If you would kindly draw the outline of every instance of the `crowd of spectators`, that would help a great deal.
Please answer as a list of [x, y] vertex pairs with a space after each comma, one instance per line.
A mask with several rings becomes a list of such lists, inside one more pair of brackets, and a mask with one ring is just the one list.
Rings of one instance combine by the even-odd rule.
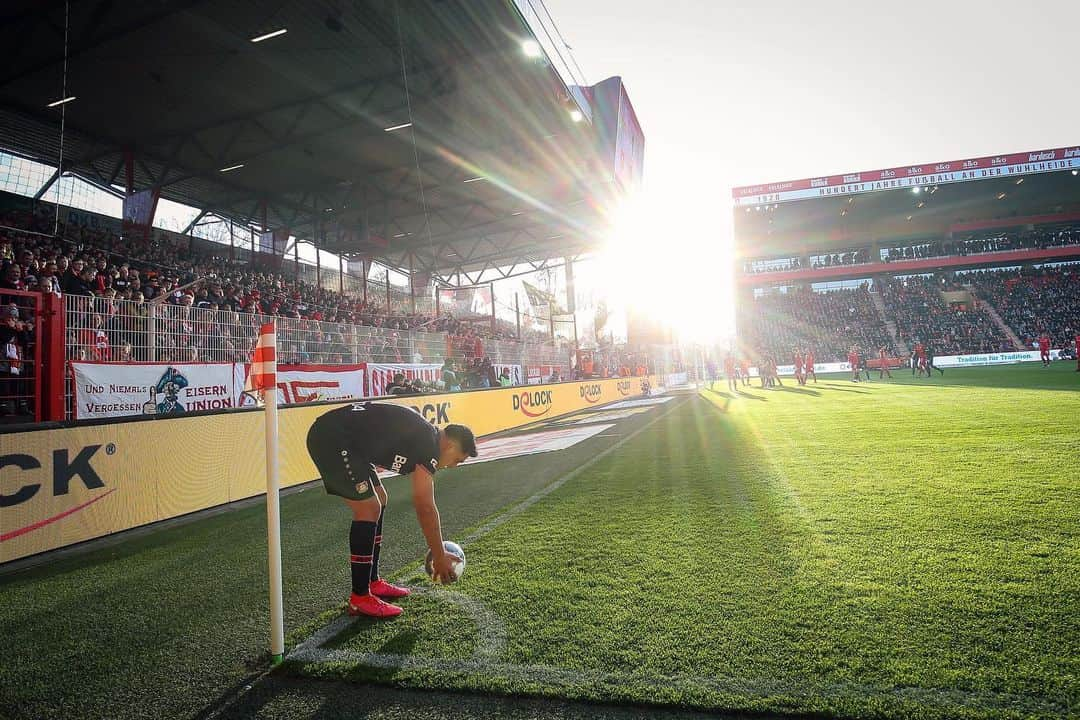
[[[0, 215], [0, 287], [75, 296], [86, 300], [69, 304], [69, 342], [72, 358], [180, 361], [234, 361], [248, 353], [259, 316], [279, 316], [296, 322], [284, 322], [283, 355], [313, 362], [364, 361], [409, 362], [418, 351], [416, 342], [404, 342], [406, 331], [454, 336], [456, 346], [475, 346], [486, 340], [516, 340], [513, 323], [467, 322], [445, 315], [408, 312], [408, 301], [386, 304], [385, 294], [372, 291], [369, 301], [299, 280], [279, 266], [235, 262], [227, 248], [216, 249], [203, 242], [159, 230], [122, 238], [104, 229], [60, 224], [58, 237], [52, 236], [53, 220], [49, 205], [36, 213], [13, 209]], [[153, 312], [158, 333], [152, 340], [148, 335]], [[529, 341], [542, 342], [537, 332], [529, 332]], [[447, 353], [441, 347], [437, 360]]]
[[946, 279], [929, 276], [913, 276], [904, 278], [892, 278], [878, 285], [889, 316], [895, 321], [899, 340], [910, 348], [920, 341], [938, 355], [1006, 351], [1013, 349], [1012, 343], [975, 298], [961, 303], [946, 304], [941, 292], [952, 287]]
[[986, 253], [1028, 249], [1042, 249], [1075, 245], [1080, 244], [1080, 226], [1072, 225], [1051, 227], [1042, 227], [1020, 231], [999, 231], [988, 233], [974, 233], [952, 239], [938, 239], [922, 243], [888, 248], [886, 262], [957, 255], [964, 256]]
[[884, 347], [891, 353], [892, 343], [885, 325], [876, 311], [867, 284], [856, 288], [816, 292], [809, 289], [784, 293], [771, 293], [757, 297], [751, 305], [744, 307], [739, 327], [744, 340], [757, 356], [769, 356], [783, 360], [792, 356], [794, 347], [814, 351], [816, 362], [835, 362], [844, 360], [853, 344], [868, 352]]
[[860, 248], [836, 253], [811, 256], [811, 264], [814, 269], [818, 269], [837, 266], [842, 266], [863, 264], [871, 262], [869, 249], [865, 248]]
[[1048, 267], [970, 272], [956, 275], [955, 281], [970, 284], [979, 296], [990, 303], [1027, 348], [1037, 347], [1038, 339], [1044, 333], [1050, 337], [1052, 348], [1068, 348], [1073, 344], [1076, 334], [1080, 332], [1080, 263]]
[[[811, 268], [816, 269], [840, 266], [858, 265], [876, 262], [893, 262], [958, 255], [963, 256], [1012, 250], [1035, 249], [1080, 245], [1080, 225], [1063, 225], [1019, 231], [1014, 230], [973, 233], [951, 239], [942, 238], [886, 248], [880, 257], [875, 257], [868, 248], [859, 248], [831, 254], [814, 255], [809, 258]], [[802, 269], [806, 266], [798, 256], [779, 260], [754, 260], [743, 262], [744, 273], [751, 274], [797, 270]]]

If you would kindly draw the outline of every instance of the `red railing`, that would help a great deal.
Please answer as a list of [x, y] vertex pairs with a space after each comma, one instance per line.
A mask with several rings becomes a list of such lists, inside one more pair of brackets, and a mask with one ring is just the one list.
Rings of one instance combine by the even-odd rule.
[[39, 422], [45, 420], [62, 420], [64, 416], [63, 386], [64, 380], [64, 321], [60, 298], [56, 295], [16, 290], [0, 290], [0, 419], [6, 422]]

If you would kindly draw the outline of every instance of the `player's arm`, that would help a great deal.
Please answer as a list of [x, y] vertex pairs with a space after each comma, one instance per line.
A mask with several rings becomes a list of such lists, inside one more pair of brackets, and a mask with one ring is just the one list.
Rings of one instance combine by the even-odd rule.
[[422, 531], [432, 554], [433, 569], [435, 578], [447, 582], [452, 582], [454, 578], [451, 566], [452, 558], [444, 552], [440, 515], [434, 498], [434, 477], [432, 472], [421, 464], [417, 464], [411, 475], [413, 505]]

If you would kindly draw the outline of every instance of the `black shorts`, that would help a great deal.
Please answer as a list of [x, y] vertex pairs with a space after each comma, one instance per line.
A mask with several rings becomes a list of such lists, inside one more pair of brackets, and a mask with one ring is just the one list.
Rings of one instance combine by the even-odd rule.
[[319, 432], [316, 424], [307, 436], [307, 445], [309, 453], [319, 472], [327, 493], [352, 500], [365, 500], [374, 496], [376, 488], [381, 486], [375, 467], [365, 458], [357, 456], [340, 437], [333, 433]]

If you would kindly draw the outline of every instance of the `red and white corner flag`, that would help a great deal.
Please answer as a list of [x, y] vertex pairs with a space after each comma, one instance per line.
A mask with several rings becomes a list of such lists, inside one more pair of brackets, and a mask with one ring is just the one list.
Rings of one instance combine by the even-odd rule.
[[245, 385], [245, 392], [260, 393], [264, 402], [267, 492], [268, 561], [269, 575], [272, 662], [276, 664], [282, 662], [284, 649], [282, 582], [280, 539], [280, 488], [278, 454], [277, 388], [276, 377], [276, 325], [272, 322], [261, 326]]
[[268, 323], [261, 326], [244, 388], [244, 393], [261, 393], [267, 389], [276, 389], [276, 332], [274, 323]]

